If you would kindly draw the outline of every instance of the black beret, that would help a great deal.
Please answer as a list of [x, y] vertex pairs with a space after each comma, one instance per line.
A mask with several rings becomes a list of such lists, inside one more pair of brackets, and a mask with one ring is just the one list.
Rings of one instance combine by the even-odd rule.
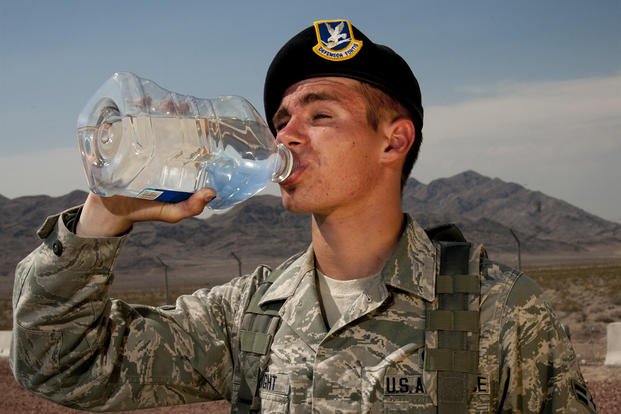
[[288, 87], [302, 80], [315, 77], [338, 76], [360, 80], [379, 88], [402, 104], [409, 111], [418, 133], [422, 130], [423, 120], [423, 111], [419, 84], [408, 64], [390, 48], [373, 42], [347, 20], [323, 20], [302, 31], [290, 39], [279, 51], [274, 58], [267, 72], [264, 88], [264, 106], [268, 125], [274, 134], [276, 133], [272, 120]]

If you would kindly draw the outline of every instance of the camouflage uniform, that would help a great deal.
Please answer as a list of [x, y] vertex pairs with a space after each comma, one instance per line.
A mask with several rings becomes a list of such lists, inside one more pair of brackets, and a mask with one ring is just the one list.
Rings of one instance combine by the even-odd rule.
[[[79, 238], [56, 216], [49, 218], [38, 233], [45, 242], [17, 266], [13, 302], [15, 318], [11, 362], [18, 383], [38, 394], [73, 408], [115, 410], [179, 404], [218, 399], [235, 399], [236, 385], [232, 374], [239, 359], [239, 325], [249, 298], [249, 288], [265, 279], [271, 270], [260, 265], [253, 274], [237, 278], [224, 285], [178, 298], [174, 307], [159, 308], [130, 305], [107, 297], [114, 262], [126, 238]], [[262, 412], [373, 412], [434, 412], [437, 375], [422, 370], [423, 345], [433, 347], [434, 337], [425, 332], [425, 309], [435, 304], [436, 249], [419, 226], [408, 217], [408, 224], [395, 252], [382, 271], [384, 282], [363, 293], [345, 315], [327, 330], [318, 301], [312, 249], [284, 264], [284, 271], [261, 300], [287, 298], [281, 309], [282, 323], [272, 344], [269, 365], [261, 383]], [[474, 253], [470, 265], [473, 270], [481, 267], [481, 286], [479, 375], [470, 405], [470, 412], [538, 412], [579, 413], [594, 412], [570, 343], [549, 307], [539, 298], [539, 290], [527, 276], [484, 259]]]

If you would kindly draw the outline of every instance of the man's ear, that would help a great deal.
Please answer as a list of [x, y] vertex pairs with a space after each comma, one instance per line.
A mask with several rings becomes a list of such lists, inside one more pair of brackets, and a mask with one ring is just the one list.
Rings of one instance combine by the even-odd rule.
[[384, 149], [383, 159], [388, 162], [401, 158], [405, 159], [406, 155], [416, 139], [414, 126], [412, 120], [405, 118], [400, 118], [387, 125], [386, 126], [385, 144]]

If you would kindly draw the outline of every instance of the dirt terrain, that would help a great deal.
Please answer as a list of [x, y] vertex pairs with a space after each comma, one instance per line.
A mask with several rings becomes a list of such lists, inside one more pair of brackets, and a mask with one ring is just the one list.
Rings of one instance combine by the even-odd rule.
[[[621, 367], [605, 367], [604, 362], [606, 354], [606, 325], [611, 322], [621, 321], [621, 263], [607, 263], [575, 265], [569, 267], [555, 266], [527, 267], [526, 272], [539, 282], [544, 289], [544, 296], [552, 305], [562, 322], [569, 330], [581, 368], [600, 413], [621, 413]], [[0, 401], [0, 414], [5, 413], [77, 413], [81, 411], [68, 409], [38, 398], [19, 388], [12, 376], [6, 359], [0, 359], [0, 392], [4, 396]], [[132, 411], [132, 413], [171, 413], [175, 414], [196, 413], [229, 413], [229, 406], [226, 401], [211, 402], [177, 407]], [[143, 291], [114, 292], [120, 297], [130, 302], [153, 303], [163, 302], [162, 291]], [[5, 320], [10, 317], [10, 304], [7, 298], [2, 301], [2, 315]], [[175, 288], [171, 293], [173, 297], [184, 291]], [[187, 286], [186, 290], [191, 291], [195, 288]]]

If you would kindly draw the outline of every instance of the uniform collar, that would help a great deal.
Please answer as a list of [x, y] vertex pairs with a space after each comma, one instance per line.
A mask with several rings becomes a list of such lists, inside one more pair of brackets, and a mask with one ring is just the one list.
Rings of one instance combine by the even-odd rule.
[[[423, 228], [418, 225], [410, 216], [405, 214], [406, 225], [395, 250], [382, 269], [382, 274], [385, 284], [416, 295], [428, 301], [433, 301], [435, 294], [435, 276], [437, 263], [435, 247], [426, 234]], [[289, 265], [266, 292], [260, 302], [261, 304], [276, 300], [283, 300], [292, 296], [306, 275], [310, 272], [314, 272], [315, 266], [312, 245], [305, 252]]]
[[387, 261], [382, 271], [383, 278], [386, 284], [419, 296], [428, 301], [433, 301], [435, 296], [435, 287], [437, 260], [436, 248], [420, 225], [406, 214], [406, 225], [394, 253]]
[[314, 254], [311, 244], [308, 248], [305, 253], [301, 255], [286, 267], [282, 273], [273, 283], [264, 294], [260, 302], [261, 305], [271, 301], [286, 299], [293, 295], [307, 273], [314, 272], [315, 267], [314, 262]]

